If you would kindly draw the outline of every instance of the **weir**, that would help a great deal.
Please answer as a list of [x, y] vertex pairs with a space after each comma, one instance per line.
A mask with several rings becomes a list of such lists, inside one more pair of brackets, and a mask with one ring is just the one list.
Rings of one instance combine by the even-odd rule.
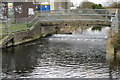
[[[5, 79], [9, 78], [14, 79], [19, 79], [28, 78], [26, 79], [33, 78], [62, 78], [103, 78], [101, 79], [107, 78], [111, 80], [111, 79], [120, 78], [120, 61], [114, 60], [114, 58], [110, 59], [111, 57], [112, 56], [109, 57], [110, 54], [106, 54], [106, 44], [108, 37], [108, 32], [111, 28], [107, 26], [106, 27], [101, 25], [101, 27], [87, 26], [84, 29], [80, 26], [77, 30], [76, 27], [72, 26], [76, 30], [71, 32], [73, 33], [63, 34], [56, 34], [56, 32], [61, 30], [59, 28], [65, 27], [63, 28], [66, 32], [66, 30], [71, 27], [69, 26], [64, 21], [60, 24], [54, 25], [52, 25], [48, 23], [47, 24], [39, 23], [36, 24], [29, 30], [22, 32], [15, 33], [13, 38], [8, 39], [11, 43], [14, 39], [14, 44], [19, 43], [17, 44], [24, 43], [25, 43], [25, 44], [10, 48], [6, 48], [2, 50], [3, 55], [2, 56], [2, 62], [3, 66], [2, 70], [2, 78]], [[51, 34], [51, 36], [44, 37], [49, 34]], [[25, 42], [32, 41], [31, 42], [27, 43], [23, 42], [23, 41], [27, 41]], [[81, 24], [80, 21], [77, 23]], [[33, 42], [33, 37], [35, 41], [34, 40]]]
[[[117, 15], [118, 11], [114, 10], [110, 9], [106, 10], [108, 9], [81, 9], [79, 10], [65, 10], [53, 11], [37, 13], [33, 16], [32, 15], [33, 19], [34, 20], [29, 20], [29, 18], [23, 21], [26, 21], [27, 21], [28, 24], [26, 26], [26, 22], [25, 23], [26, 29], [22, 30], [23, 31], [18, 30], [12, 31], [9, 30], [8, 36], [13, 33], [14, 34], [13, 38], [14, 38], [13, 40], [14, 44], [19, 44], [29, 41], [40, 38], [41, 36], [45, 36], [52, 33], [56, 33], [57, 28], [55, 27], [63, 26], [63, 24], [66, 24], [66, 21], [69, 22], [71, 21], [72, 24], [76, 24], [76, 21], [78, 25], [83, 24], [85, 25], [101, 23], [99, 24], [106, 24], [111, 23], [111, 28], [115, 30], [117, 29], [118, 24], [118, 20]], [[41, 22], [42, 24], [44, 21], [44, 24], [48, 23], [49, 21], [51, 22], [50, 26], [52, 27], [46, 26], [42, 26]], [[7, 43], [5, 45], [10, 41], [6, 42], [3, 40], [0, 45], [1, 45], [2, 47], [3, 43]], [[102, 38], [107, 38], [106, 36], [102, 37], [98, 36], [95, 37]], [[95, 38], [90, 36], [92, 35], [88, 35], [88, 37], [85, 38], [90, 38]], [[111, 14], [114, 13], [116, 11], [116, 14], [115, 15]], [[29, 28], [29, 26], [32, 26], [32, 28]], [[63, 21], [61, 22], [59, 24], [59, 21]], [[19, 36], [15, 36], [18, 34], [19, 34]], [[17, 37], [19, 37], [20, 35], [21, 39]], [[10, 29], [12, 28], [8, 28], [6, 29]], [[82, 38], [83, 38], [85, 37], [82, 37], [82, 34], [81, 37]], [[11, 24], [9, 24], [8, 27], [10, 27], [9, 25]], [[112, 19], [110, 18], [113, 17]], [[18, 31], [20, 32], [15, 32]], [[19, 39], [21, 40], [16, 40]], [[54, 24], [55, 22], [55, 26]], [[8, 40], [10, 40], [9, 38]], [[35, 31], [36, 30], [38, 31]]]
[[[119, 68], [120, 70], [120, 64], [116, 62], [113, 61], [112, 63], [108, 64], [106, 63], [106, 40], [104, 39], [87, 39], [79, 40], [82, 39], [76, 36], [80, 35], [82, 34], [76, 33], [75, 34], [56, 34], [43, 38], [18, 46], [11, 48], [5, 49], [4, 48], [2, 52], [3, 54], [3, 73], [2, 71], [3, 76], [2, 77], [6, 79], [7, 78], [22, 78], [97, 78], [119, 78], [120, 74], [118, 73], [120, 73]], [[97, 30], [91, 30], [91, 31], [88, 29], [84, 30], [85, 32], [87, 31], [94, 36], [95, 35], [100, 35], [105, 34], [109, 27], [108, 28], [102, 27], [101, 31]], [[85, 37], [88, 34], [83, 33]], [[108, 60], [107, 60], [108, 63], [110, 61]], [[115, 65], [116, 63], [116, 67]]]

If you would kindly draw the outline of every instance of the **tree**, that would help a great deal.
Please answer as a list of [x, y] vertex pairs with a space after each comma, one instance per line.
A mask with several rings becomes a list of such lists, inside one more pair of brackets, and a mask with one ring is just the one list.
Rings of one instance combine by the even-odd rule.
[[72, 1], [70, 4], [70, 7], [74, 7], [74, 5]]
[[120, 0], [110, 0], [105, 3], [109, 6], [107, 7], [116, 8], [120, 8]]
[[90, 9], [91, 9], [91, 5], [92, 5], [96, 4], [88, 1], [83, 1], [77, 8]]
[[104, 7], [100, 4], [94, 4], [90, 6], [92, 7], [90, 8], [95, 9], [104, 9]]

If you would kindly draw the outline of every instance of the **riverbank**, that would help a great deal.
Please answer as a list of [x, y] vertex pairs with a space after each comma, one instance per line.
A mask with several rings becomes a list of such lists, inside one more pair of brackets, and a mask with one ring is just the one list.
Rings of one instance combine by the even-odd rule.
[[[27, 42], [32, 41], [36, 39], [38, 39], [42, 37], [44, 37], [51, 34], [58, 33], [64, 33], [68, 34], [68, 33], [70, 34], [74, 32], [75, 31], [81, 29], [78, 27], [82, 27], [82, 29], [81, 30], [91, 26], [94, 25], [100, 25], [109, 26], [110, 24], [110, 22], [96, 21], [97, 22], [93, 21], [56, 21], [54, 22], [39, 22], [37, 23], [29, 29], [27, 30], [14, 33], [12, 33], [9, 35], [5, 37], [5, 38], [0, 41], [0, 47], [3, 48], [17, 45], [22, 44]], [[82, 26], [83, 25], [85, 26]]]
[[52, 24], [53, 25], [48, 24], [44, 24], [38, 23], [29, 29], [28, 30], [19, 32], [13, 33], [9, 35], [8, 35], [0, 41], [0, 47], [3, 48], [9, 47], [12, 46], [18, 45], [31, 41], [38, 39], [42, 37], [44, 37], [48, 35], [49, 34], [57, 33], [56, 32], [56, 25]]
[[120, 57], [120, 26], [119, 24], [118, 31], [119, 32], [117, 32], [110, 30], [109, 33], [109, 37], [107, 41], [107, 48], [106, 52], [109, 54], [113, 54], [113, 56], [115, 56]]
[[[116, 53], [118, 54], [116, 55], [120, 55], [120, 22], [119, 24], [118, 31], [115, 36], [116, 36], [115, 45], [114, 43], [115, 53]], [[120, 56], [119, 56], [119, 57], [120, 57]]]
[[[87, 33], [92, 33], [94, 37], [97, 34], [103, 37], [105, 32], [107, 36], [106, 29], [108, 30], [108, 26], [107, 28], [102, 27], [101, 31], [94, 31], [90, 28], [91, 29], [86, 29], [83, 34], [78, 33], [76, 34], [56, 34], [49, 37], [44, 38], [34, 41], [18, 46], [11, 48], [3, 49], [2, 51], [3, 71], [3, 78], [6, 79], [8, 78], [15, 79], [13, 78], [17, 79], [22, 78], [20, 79], [27, 78], [59, 78], [97, 78], [109, 78], [111, 79], [112, 77], [117, 78], [117, 75], [119, 78], [119, 64], [117, 64], [117, 68], [110, 68], [114, 66], [112, 65], [106, 64], [106, 53], [105, 55], [106, 49], [105, 51], [106, 43], [106, 39], [92, 39], [86, 38], [88, 39], [82, 38], [81, 34], [82, 35], [84, 35], [84, 37], [89, 37]], [[111, 70], [111, 74], [110, 72]]]

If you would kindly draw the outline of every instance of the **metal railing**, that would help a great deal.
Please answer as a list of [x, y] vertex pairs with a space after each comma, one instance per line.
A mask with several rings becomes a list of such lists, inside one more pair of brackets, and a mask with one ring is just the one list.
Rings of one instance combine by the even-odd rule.
[[13, 19], [1, 20], [0, 26], [1, 24], [0, 29], [0, 39], [7, 35], [11, 34], [12, 33], [23, 31], [30, 29], [30, 27], [32, 27], [38, 20], [38, 16], [36, 12], [35, 15], [32, 15], [27, 18], [19, 18]]
[[36, 22], [41, 21], [56, 21], [71, 20], [86, 20], [90, 21], [88, 20], [99, 21], [111, 21], [111, 17], [114, 17], [115, 15], [116, 10], [114, 9], [77, 9], [75, 10], [55, 10], [47, 11], [39, 12], [35, 12], [35, 15], [32, 15], [27, 18], [21, 18], [9, 19], [2, 21], [1, 22], [2, 27], [0, 27], [0, 29], [2, 33], [0, 33], [1, 36], [4, 36], [12, 33], [28, 30], [31, 26], [35, 25]]
[[116, 9], [76, 9], [74, 10], [70, 9], [72, 10], [66, 9], [62, 10], [58, 10], [44, 11], [40, 12], [44, 14], [41, 15], [50, 15], [54, 14], [52, 15], [57, 14], [95, 14], [93, 13], [97, 14], [95, 13], [100, 14], [107, 14], [105, 13], [110, 14], [116, 11]]
[[47, 11], [43, 12], [45, 11], [39, 13], [39, 17], [41, 17], [41, 20], [44, 21], [59, 21], [62, 20], [60, 21], [67, 20], [90, 20], [97, 21], [95, 20], [102, 21], [111, 21], [111, 17], [114, 17], [115, 15], [116, 10], [114, 9], [79, 9], [75, 10], [59, 10]]

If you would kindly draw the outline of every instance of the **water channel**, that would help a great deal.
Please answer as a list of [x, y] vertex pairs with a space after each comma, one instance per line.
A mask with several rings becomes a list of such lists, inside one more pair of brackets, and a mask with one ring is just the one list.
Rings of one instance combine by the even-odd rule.
[[25, 44], [14, 47], [8, 48], [3, 50], [2, 53], [2, 64], [3, 62], [2, 70], [3, 78], [111, 78], [109, 79], [116, 78], [120, 78], [120, 63], [116, 60], [107, 60], [106, 47], [106, 42], [107, 40], [109, 27], [100, 27], [98, 28], [92, 27], [89, 28], [84, 30], [79, 30], [75, 32], [72, 34], [54, 34], [48, 37], [47, 37], [33, 41], [29, 43], [25, 43]]

